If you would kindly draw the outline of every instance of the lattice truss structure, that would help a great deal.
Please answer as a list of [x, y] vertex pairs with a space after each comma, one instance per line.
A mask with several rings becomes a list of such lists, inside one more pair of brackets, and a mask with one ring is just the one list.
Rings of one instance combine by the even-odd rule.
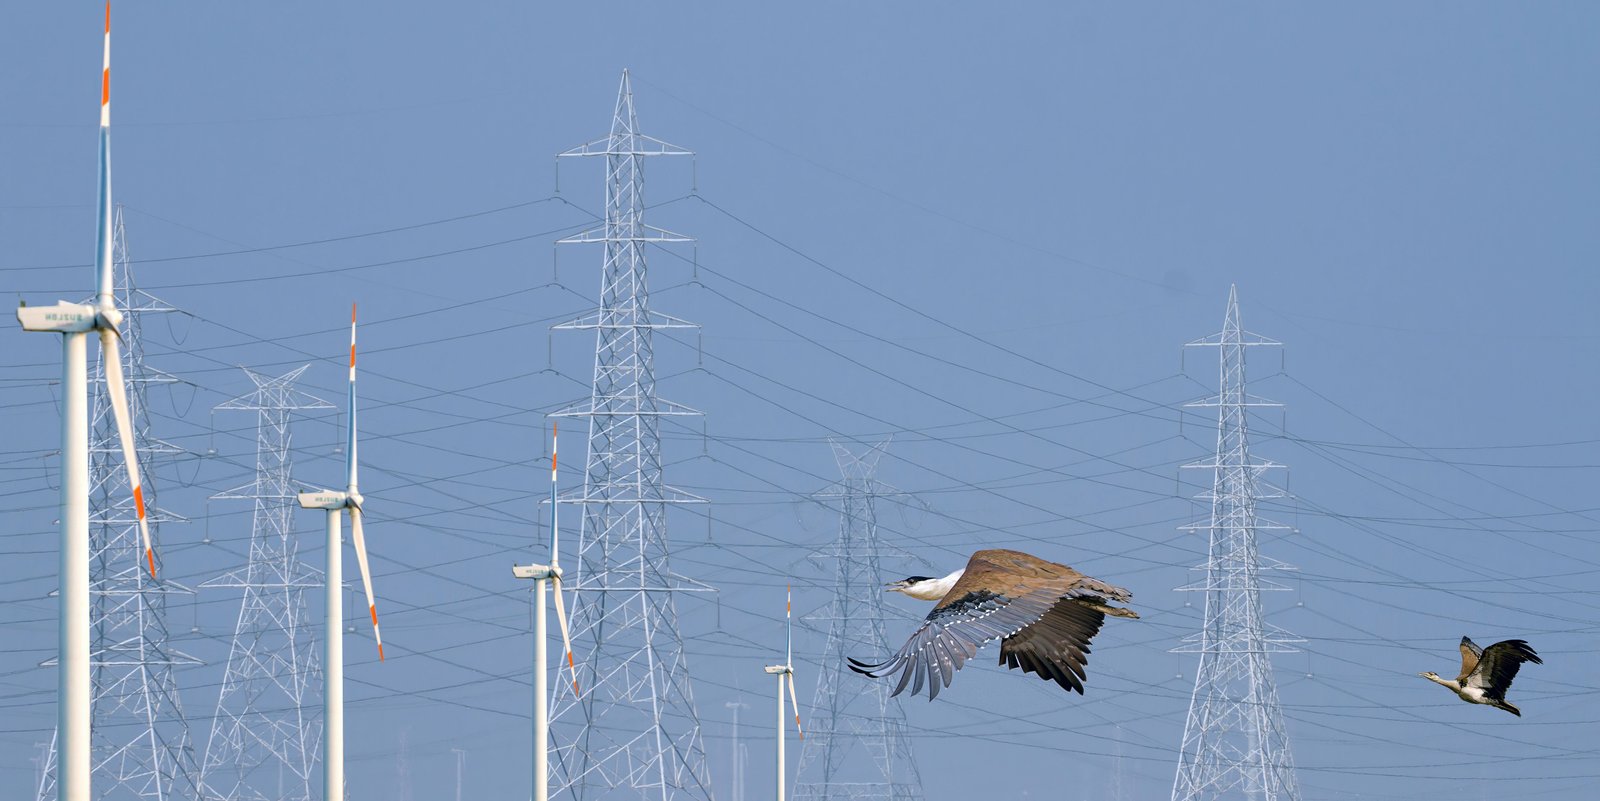
[[[102, 352], [91, 375], [90, 496], [90, 551], [92, 716], [91, 745], [92, 782], [98, 799], [186, 799], [194, 796], [198, 774], [188, 726], [181, 707], [175, 669], [201, 662], [170, 646], [166, 618], [169, 595], [191, 596], [194, 591], [170, 580], [153, 580], [146, 571], [145, 554], [106, 384]], [[163, 302], [137, 289], [129, 266], [122, 206], [114, 215], [113, 279], [119, 307], [128, 311], [120, 334], [135, 446], [141, 462], [149, 531], [160, 576], [159, 524], [186, 521], [158, 506], [156, 461], [183, 451], [150, 435], [149, 387], [173, 383], [176, 378], [144, 365], [142, 321], [146, 315], [175, 311]], [[57, 797], [57, 756], [54, 736], [45, 758], [37, 799], [51, 801]]]
[[1251, 347], [1281, 344], [1241, 329], [1236, 289], [1231, 288], [1222, 332], [1188, 344], [1220, 349], [1219, 395], [1187, 406], [1218, 409], [1217, 444], [1214, 459], [1184, 467], [1213, 471], [1212, 489], [1196, 497], [1210, 503], [1210, 519], [1183, 528], [1209, 534], [1209, 550], [1202, 581], [1179, 589], [1204, 593], [1204, 628], [1174, 652], [1198, 653], [1200, 658], [1171, 797], [1174, 801], [1245, 799], [1252, 801], [1299, 801], [1296, 777], [1269, 654], [1295, 651], [1287, 644], [1301, 641], [1264, 621], [1260, 592], [1288, 588], [1264, 578], [1262, 572], [1293, 569], [1283, 563], [1264, 558], [1258, 552], [1258, 533], [1288, 528], [1257, 516], [1256, 501], [1284, 495], [1262, 477], [1282, 465], [1254, 459], [1249, 451], [1247, 418], [1251, 409], [1280, 405], [1246, 393], [1245, 353]]
[[669, 572], [668, 507], [705, 500], [664, 484], [660, 448], [662, 418], [699, 414], [690, 408], [657, 397], [652, 338], [656, 330], [695, 326], [649, 309], [646, 247], [693, 240], [643, 223], [643, 161], [654, 156], [692, 155], [689, 151], [639, 133], [629, 75], [624, 71], [609, 135], [559, 155], [605, 159], [605, 217], [601, 227], [560, 241], [602, 245], [604, 252], [599, 309], [555, 329], [595, 331], [596, 340], [591, 398], [553, 415], [587, 420], [587, 450], [584, 487], [557, 500], [582, 507], [576, 562], [565, 582], [572, 590], [572, 640], [578, 659], [576, 696], [571, 681], [554, 681], [551, 706], [552, 796], [565, 794], [578, 801], [601, 798], [708, 799], [712, 796], [702, 735], [674, 603], [678, 592], [710, 589]]
[[882, 654], [890, 648], [885, 630], [884, 577], [880, 562], [887, 551], [877, 536], [876, 498], [899, 493], [875, 479], [876, 467], [888, 443], [880, 443], [859, 456], [837, 442], [831, 443], [843, 479], [815, 497], [838, 502], [840, 513], [838, 538], [818, 556], [835, 564], [836, 572], [833, 599], [824, 615], [807, 619], [828, 622], [828, 640], [820, 663], [818, 680], [798, 765], [793, 795], [796, 801], [921, 801], [923, 789], [907, 730], [906, 715], [898, 699], [890, 697], [889, 682], [868, 681], [846, 669], [847, 658]]
[[230, 801], [311, 801], [322, 734], [320, 691], [322, 683], [314, 621], [309, 618], [305, 593], [323, 586], [323, 574], [300, 560], [293, 524], [296, 497], [291, 478], [292, 456], [291, 411], [334, 409], [331, 404], [295, 389], [293, 384], [308, 367], [303, 366], [275, 378], [245, 369], [256, 390], [218, 405], [214, 410], [256, 412], [256, 474], [252, 483], [212, 496], [254, 503], [248, 561], [243, 568], [204, 582], [201, 587], [241, 589], [242, 599], [202, 766], [203, 798]]

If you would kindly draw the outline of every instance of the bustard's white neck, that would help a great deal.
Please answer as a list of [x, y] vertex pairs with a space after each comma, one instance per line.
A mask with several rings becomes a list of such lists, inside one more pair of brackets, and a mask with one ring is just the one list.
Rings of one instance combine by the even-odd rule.
[[955, 571], [942, 578], [932, 578], [912, 583], [890, 587], [894, 590], [920, 600], [937, 601], [945, 596], [965, 572], [965, 567]]
[[1451, 680], [1440, 678], [1436, 673], [1428, 672], [1419, 674], [1422, 677], [1441, 685], [1451, 689], [1459, 694], [1461, 691], [1461, 685], [1455, 680]]

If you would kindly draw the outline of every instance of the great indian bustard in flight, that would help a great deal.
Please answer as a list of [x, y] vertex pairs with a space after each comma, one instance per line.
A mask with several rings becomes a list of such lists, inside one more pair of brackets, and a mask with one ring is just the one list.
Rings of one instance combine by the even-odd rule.
[[1433, 672], [1421, 672], [1420, 676], [1450, 689], [1466, 702], [1497, 707], [1520, 717], [1520, 709], [1505, 700], [1505, 694], [1524, 661], [1542, 665], [1542, 661], [1526, 641], [1518, 639], [1499, 642], [1482, 649], [1464, 635], [1459, 646], [1462, 659], [1461, 674], [1454, 680], [1443, 679]]
[[996, 549], [974, 552], [965, 567], [942, 578], [915, 576], [887, 585], [886, 590], [900, 592], [917, 599], [939, 601], [921, 625], [894, 657], [873, 665], [851, 658], [850, 669], [876, 679], [899, 673], [894, 696], [910, 685], [915, 696], [926, 682], [930, 701], [952, 682], [954, 674], [984, 643], [1001, 638], [999, 664], [1032, 672], [1082, 695], [1089, 641], [1099, 630], [1106, 615], [1139, 618], [1133, 610], [1109, 605], [1109, 601], [1129, 602], [1131, 593], [1061, 565], [1017, 551]]

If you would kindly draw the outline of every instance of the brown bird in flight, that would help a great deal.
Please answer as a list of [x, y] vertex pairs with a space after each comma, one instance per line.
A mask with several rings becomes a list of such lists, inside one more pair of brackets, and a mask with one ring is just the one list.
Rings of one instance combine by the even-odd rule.
[[1460, 675], [1453, 681], [1440, 678], [1437, 673], [1427, 672], [1418, 675], [1453, 690], [1461, 699], [1470, 703], [1493, 706], [1502, 709], [1520, 717], [1520, 709], [1505, 700], [1505, 694], [1524, 661], [1542, 665], [1542, 661], [1526, 641], [1517, 639], [1498, 642], [1485, 649], [1478, 646], [1464, 635], [1459, 644], [1462, 662]]
[[885, 587], [922, 600], [939, 600], [924, 622], [892, 658], [874, 665], [850, 658], [850, 669], [876, 679], [899, 673], [898, 683], [891, 695], [899, 695], [910, 683], [915, 696], [926, 682], [930, 701], [952, 682], [954, 673], [988, 641], [1002, 638], [999, 663], [1036, 674], [1082, 695], [1089, 641], [1099, 630], [1106, 615], [1139, 618], [1133, 610], [1109, 605], [1109, 601], [1129, 602], [1131, 592], [1084, 575], [1069, 567], [1013, 550], [993, 549], [974, 552], [966, 567], [941, 578], [913, 576]]

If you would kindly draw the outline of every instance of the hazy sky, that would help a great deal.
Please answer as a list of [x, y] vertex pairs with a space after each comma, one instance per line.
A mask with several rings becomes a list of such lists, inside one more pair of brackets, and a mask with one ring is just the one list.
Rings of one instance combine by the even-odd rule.
[[[1290, 494], [1261, 511], [1297, 530], [1263, 538], [1263, 553], [1299, 567], [1266, 602], [1271, 622], [1308, 640], [1274, 664], [1304, 799], [1588, 799], [1600, 772], [1600, 686], [1594, 677], [1600, 603], [1600, 428], [1595, 422], [1600, 181], [1600, 108], [1594, 97], [1600, 10], [1586, 3], [1102, 4], [655, 4], [171, 2], [118, 5], [114, 23], [114, 181], [140, 286], [181, 310], [144, 323], [148, 364], [181, 380], [151, 392], [152, 433], [187, 452], [153, 464], [160, 505], [193, 522], [160, 528], [166, 577], [191, 586], [244, 564], [250, 506], [208, 496], [251, 480], [254, 419], [211, 407], [250, 389], [241, 365], [277, 374], [310, 363], [300, 388], [339, 402], [346, 307], [358, 299], [364, 320], [362, 481], [389, 662], [377, 664], [366, 632], [347, 637], [349, 782], [353, 799], [404, 798], [397, 753], [405, 737], [413, 799], [454, 797], [454, 747], [468, 751], [467, 796], [516, 800], [528, 796], [529, 598], [507, 568], [530, 559], [545, 480], [544, 414], [588, 394], [593, 338], [547, 329], [595, 303], [599, 251], [552, 245], [602, 205], [600, 164], [565, 162], [557, 186], [553, 154], [606, 133], [621, 69], [631, 68], [643, 130], [699, 155], [647, 166], [651, 223], [699, 237], [698, 247], [651, 253], [654, 308], [705, 326], [656, 341], [661, 395], [707, 413], [666, 431], [667, 480], [713, 501], [670, 518], [674, 570], [720, 589], [678, 604], [716, 789], [730, 798], [730, 700], [745, 699], [748, 798], [771, 794], [770, 679], [760, 671], [782, 648], [782, 585], [793, 580], [800, 614], [825, 609], [833, 576], [807, 557], [835, 535], [837, 515], [811, 497], [838, 478], [827, 437], [864, 445], [893, 437], [877, 476], [905, 494], [880, 500], [881, 536], [915, 557], [886, 560], [894, 575], [953, 570], [977, 547], [1015, 546], [1133, 589], [1142, 621], [1112, 620], [1095, 643], [1086, 698], [994, 666], [987, 650], [937, 702], [906, 704], [928, 798], [1109, 798], [1118, 748], [1127, 798], [1168, 794], [1197, 660], [1168, 652], [1200, 624], [1183, 586], [1206, 543], [1176, 528], [1204, 511], [1189, 499], [1210, 477], [1178, 467], [1214, 447], [1212, 416], [1180, 405], [1215, 391], [1215, 353], [1180, 347], [1219, 328], [1229, 284], [1238, 284], [1245, 326], [1288, 345], [1252, 353], [1253, 392], [1286, 404], [1253, 417], [1255, 454], [1287, 465]], [[0, 25], [0, 291], [38, 304], [91, 290], [99, 4], [20, 3]], [[0, 339], [1, 503], [0, 797], [30, 797], [37, 747], [54, 725], [55, 573], [59, 347], [10, 325]], [[207, 590], [169, 610], [177, 646], [207, 662], [178, 675], [202, 753], [239, 604], [236, 590]], [[1546, 658], [1517, 678], [1521, 718], [1459, 702], [1414, 674], [1453, 671], [1461, 634], [1483, 643], [1523, 636]], [[296, 420], [295, 479], [310, 486], [338, 483], [337, 417], [321, 411]], [[797, 624], [796, 663], [806, 717], [826, 622]], [[319, 516], [296, 512], [305, 560], [323, 562]], [[926, 607], [896, 596], [895, 645]]]

